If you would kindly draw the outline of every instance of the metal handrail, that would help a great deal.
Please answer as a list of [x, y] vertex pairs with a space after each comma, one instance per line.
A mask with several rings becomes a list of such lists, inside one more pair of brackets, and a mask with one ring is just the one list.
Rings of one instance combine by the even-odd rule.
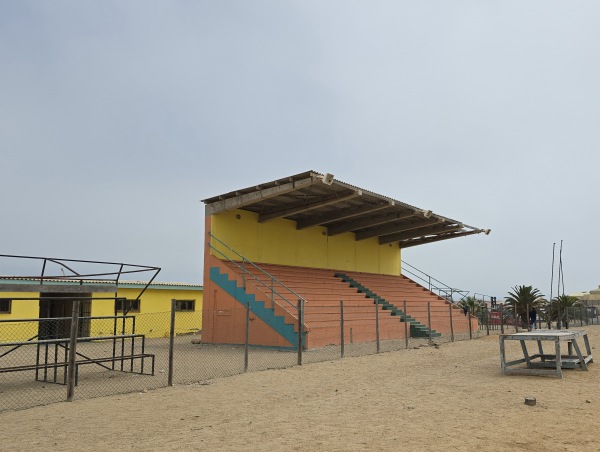
[[[246, 278], [247, 275], [264, 287], [270, 292], [272, 307], [276, 303], [275, 296], [279, 297], [296, 310], [296, 305], [285, 297], [284, 295], [275, 289], [276, 285], [280, 286], [295, 297], [296, 299], [301, 300], [303, 307], [306, 302], [305, 298], [300, 295], [266, 271], [245, 257], [240, 254], [222, 241], [209, 232], [208, 236], [217, 242], [222, 245], [241, 259], [241, 264], [227, 256], [224, 252], [215, 247], [212, 243], [208, 243], [209, 248], [213, 250], [222, 256], [241, 270], [243, 286], [245, 290]], [[250, 265], [269, 278], [270, 286], [263, 281], [247, 269], [246, 264]], [[267, 295], [260, 287], [250, 281], [259, 290]]]
[[[402, 273], [407, 273], [420, 280], [427, 283], [427, 289], [434, 293], [437, 291], [438, 295], [443, 296], [446, 300], [452, 302], [450, 303], [457, 303], [463, 300], [469, 293], [469, 291], [462, 290], [455, 288], [453, 288], [433, 277], [419, 269], [402, 260], [401, 259], [402, 267]], [[453, 297], [455, 293], [461, 295], [460, 299], [456, 302], [454, 301]], [[406, 265], [419, 273], [413, 272], [405, 268]], [[439, 286], [435, 284], [434, 283], [440, 284]]]

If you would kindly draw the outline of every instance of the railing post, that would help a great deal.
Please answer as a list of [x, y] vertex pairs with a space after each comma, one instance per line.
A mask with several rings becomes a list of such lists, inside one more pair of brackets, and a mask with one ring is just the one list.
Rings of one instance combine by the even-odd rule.
[[245, 336], [244, 359], [244, 372], [248, 372], [249, 358], [249, 329], [250, 321], [249, 323], [250, 317], [250, 303], [248, 302], [246, 303], [245, 322]]
[[499, 314], [500, 312], [500, 322], [501, 334], [504, 334], [504, 317], [503, 306], [501, 305], [499, 309], [500, 309]]
[[246, 258], [242, 257], [242, 286], [245, 292], [246, 288], [245, 269], [245, 259]]
[[274, 278], [275, 277], [271, 276], [271, 309], [274, 309], [274, 303], [275, 305], [274, 296]]
[[487, 336], [491, 335], [490, 334], [489, 321], [490, 320], [489, 311], [486, 305], [484, 312], [485, 317], [486, 315], [486, 324]]
[[432, 334], [431, 321], [431, 317], [430, 302], [427, 302], [427, 308], [428, 320], [429, 338], [429, 344], [431, 347], [432, 341]]
[[375, 299], [375, 319], [376, 339], [376, 352], [379, 353], [380, 351], [380, 340], [379, 321], [379, 313], [378, 315], [379, 309], [378, 310], [379, 304], [379, 299], [377, 296]]
[[302, 345], [303, 339], [303, 323], [302, 300], [298, 299], [297, 303], [298, 333], [298, 337], [297, 339], [298, 343], [298, 347], [297, 354], [298, 352], [297, 364], [302, 366], [302, 353], [303, 343]]
[[68, 363], [67, 388], [67, 401], [72, 402], [74, 399], [76, 372], [76, 353], [79, 317], [80, 300], [73, 300], [72, 307], [72, 311], [71, 326], [69, 346]]
[[452, 303], [450, 303], [449, 306], [449, 316], [450, 322], [451, 338], [451, 342], [454, 342], [454, 338], [453, 319], [453, 314]]
[[176, 299], [171, 299], [170, 332], [169, 339], [168, 372], [168, 386], [173, 386], [173, 380], [174, 348], [175, 326]]
[[404, 321], [405, 339], [406, 349], [408, 349], [409, 345], [409, 336], [408, 327], [407, 316], [408, 316], [407, 312], [406, 301], [403, 302], [404, 316]]
[[342, 300], [340, 300], [340, 336], [341, 354], [341, 358], [344, 358], [345, 348], [345, 344], [344, 323], [344, 305]]

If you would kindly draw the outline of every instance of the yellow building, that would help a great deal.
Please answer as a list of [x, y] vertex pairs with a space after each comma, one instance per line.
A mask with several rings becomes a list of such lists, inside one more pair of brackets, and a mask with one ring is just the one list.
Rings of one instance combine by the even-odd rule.
[[[89, 292], [70, 292], [70, 288], [81, 288], [81, 282], [70, 280], [53, 280], [44, 282], [45, 289], [39, 289], [39, 280], [23, 278], [0, 278], [0, 340], [5, 341], [26, 340], [47, 334], [48, 325], [52, 325], [53, 331], [60, 327], [60, 322], [45, 322], [38, 319], [50, 319], [71, 318], [73, 299], [80, 299], [80, 336], [99, 336], [112, 334], [115, 316], [123, 316], [123, 307], [127, 316], [125, 330], [130, 331], [135, 320], [136, 332], [144, 334], [148, 337], [167, 337], [169, 334], [172, 299], [176, 300], [175, 305], [175, 334], [191, 334], [199, 332], [202, 326], [203, 285], [168, 282], [154, 282], [146, 287], [147, 282], [137, 281], [119, 281], [116, 293], [103, 291], [101, 282], [96, 281], [88, 286]], [[29, 288], [38, 286], [39, 292], [25, 291]], [[63, 330], [59, 333], [66, 337], [68, 332]], [[71, 323], [65, 319], [65, 326]]]

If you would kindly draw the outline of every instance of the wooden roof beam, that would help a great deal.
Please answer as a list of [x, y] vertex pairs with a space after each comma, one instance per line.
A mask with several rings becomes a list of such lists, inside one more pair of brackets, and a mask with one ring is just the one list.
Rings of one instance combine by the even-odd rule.
[[432, 227], [416, 229], [400, 233], [387, 235], [380, 237], [379, 244], [381, 245], [414, 238], [423, 237], [430, 235], [457, 231], [462, 230], [463, 226], [462, 224], [448, 226], [446, 223], [438, 226]]
[[411, 240], [406, 242], [400, 242], [399, 244], [402, 249], [425, 244], [430, 243], [446, 240], [454, 238], [462, 237], [480, 233], [485, 231], [481, 230], [474, 230], [472, 231], [467, 231], [459, 233], [451, 234], [439, 235], [432, 237], [427, 237], [415, 240]]
[[250, 193], [242, 194], [232, 197], [223, 199], [206, 205], [206, 215], [213, 215], [240, 208], [271, 198], [295, 191], [304, 188], [308, 187], [318, 182], [321, 183], [320, 179], [310, 177], [301, 180], [293, 181], [283, 184], [255, 191]]
[[355, 231], [365, 228], [379, 225], [395, 221], [407, 219], [421, 215], [425, 216], [425, 211], [414, 211], [416, 212], [402, 213], [391, 213], [379, 216], [380, 217], [373, 217], [361, 218], [351, 222], [329, 227], [328, 230], [328, 235], [333, 236], [348, 232]]
[[364, 215], [389, 208], [394, 206], [394, 202], [392, 201], [385, 204], [380, 204], [348, 210], [342, 210], [319, 216], [312, 217], [304, 220], [299, 220], [297, 223], [297, 229], [299, 230], [314, 226], [321, 225], [333, 222]]
[[394, 234], [439, 224], [443, 220], [436, 218], [427, 218], [429, 219], [424, 219], [404, 225], [391, 224], [372, 229], [356, 232], [356, 240], [362, 240], [374, 237]]
[[311, 210], [329, 205], [337, 204], [357, 197], [362, 196], [362, 190], [356, 190], [343, 196], [328, 197], [316, 202], [310, 203], [300, 206], [268, 212], [259, 215], [258, 222], [263, 223], [274, 219], [293, 215]]

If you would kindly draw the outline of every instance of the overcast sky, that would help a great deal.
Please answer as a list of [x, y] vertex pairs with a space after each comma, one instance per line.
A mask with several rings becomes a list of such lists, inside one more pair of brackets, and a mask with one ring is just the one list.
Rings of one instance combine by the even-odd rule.
[[[600, 211], [598, 202], [600, 162], [600, 2], [596, 1], [281, 1], [109, 1], [4, 1], [0, 1], [0, 253], [111, 261], [161, 266], [160, 280], [202, 283], [203, 198], [310, 170], [333, 173], [337, 179], [491, 231], [490, 236], [472, 236], [407, 249], [402, 258], [452, 286], [501, 298], [516, 284], [533, 285], [549, 296], [553, 242], [564, 240], [563, 263], [566, 293], [589, 290], [600, 285]], [[1, 260], [0, 274], [14, 274], [16, 268]]]

